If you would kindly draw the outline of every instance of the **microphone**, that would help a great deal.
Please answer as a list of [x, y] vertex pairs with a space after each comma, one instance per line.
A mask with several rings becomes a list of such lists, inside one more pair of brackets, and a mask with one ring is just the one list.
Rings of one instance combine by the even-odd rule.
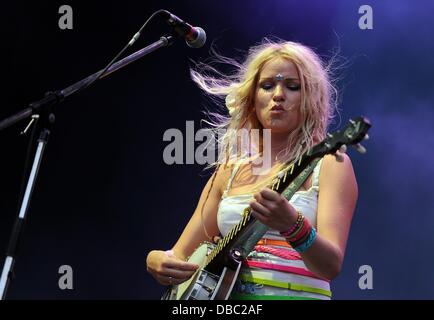
[[194, 27], [179, 18], [175, 15], [165, 10], [161, 10], [160, 14], [169, 26], [173, 27], [174, 30], [179, 36], [184, 37], [187, 45], [192, 48], [200, 48], [205, 44], [206, 40], [206, 33], [202, 28], [198, 27]]

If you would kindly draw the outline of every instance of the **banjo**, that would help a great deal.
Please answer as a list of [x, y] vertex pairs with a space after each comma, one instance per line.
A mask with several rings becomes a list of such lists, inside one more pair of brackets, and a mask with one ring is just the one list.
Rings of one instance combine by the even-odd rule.
[[[241, 220], [231, 229], [227, 235], [216, 244], [205, 242], [199, 245], [188, 259], [189, 262], [199, 265], [195, 273], [186, 281], [180, 284], [169, 287], [161, 299], [166, 300], [228, 300], [240, 270], [243, 261], [266, 232], [268, 228], [251, 215], [250, 207], [245, 207]], [[366, 149], [359, 143], [363, 140], [368, 138], [367, 132], [371, 126], [369, 120], [363, 117], [358, 117], [349, 121], [348, 125], [342, 130], [327, 134], [324, 140], [310, 149], [297, 161], [289, 164], [284, 171], [273, 180], [270, 189], [282, 194], [289, 199], [297, 190], [294, 181], [297, 177], [310, 174], [309, 166], [313, 164], [314, 160], [322, 157], [327, 154], [334, 154], [339, 150], [345, 153], [347, 145], [354, 146], [359, 153], [365, 153]]]

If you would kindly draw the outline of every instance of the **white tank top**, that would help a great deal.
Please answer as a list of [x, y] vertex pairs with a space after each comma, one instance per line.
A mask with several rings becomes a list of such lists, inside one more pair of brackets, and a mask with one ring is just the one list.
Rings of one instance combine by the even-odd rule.
[[[241, 269], [234, 292], [248, 295], [283, 297], [285, 296], [297, 299], [314, 299], [329, 300], [331, 297], [330, 285], [328, 281], [309, 276], [288, 272], [260, 268], [254, 268], [243, 266]], [[238, 223], [242, 216], [243, 211], [248, 205], [253, 198], [253, 194], [227, 195], [239, 166], [235, 166], [228, 182], [227, 187], [223, 194], [218, 208], [217, 219], [218, 226], [220, 233], [224, 236], [229, 232], [234, 225]], [[307, 217], [312, 226], [317, 227], [317, 212], [319, 188], [319, 176], [322, 160], [320, 160], [317, 164], [313, 171], [312, 178], [312, 186], [307, 190], [297, 191], [293, 196], [289, 202], [293, 207]], [[277, 265], [309, 271], [302, 260], [288, 260], [266, 253], [259, 253], [254, 250], [248, 255], [248, 260], [261, 263], [269, 263]], [[285, 240], [278, 231], [269, 229], [262, 238], [278, 240]], [[286, 289], [278, 286], [282, 285], [265, 285], [260, 283], [271, 283], [275, 282], [285, 283]], [[242, 299], [238, 295], [234, 299]], [[251, 280], [244, 281], [246, 278]]]
[[[253, 193], [227, 196], [227, 194], [231, 186], [234, 177], [240, 166], [235, 166], [229, 179], [227, 187], [222, 196], [219, 206], [217, 216], [217, 221], [219, 229], [222, 235], [225, 236], [235, 224], [239, 222], [242, 216], [244, 208], [249, 205], [249, 203], [253, 198]], [[319, 185], [319, 174], [322, 162], [322, 158], [317, 164], [313, 171], [312, 178], [312, 186], [307, 190], [297, 191], [293, 196], [289, 202], [295, 209], [301, 212], [304, 216], [308, 218], [309, 222], [316, 228]], [[264, 238], [273, 239], [285, 239], [275, 230], [269, 230], [264, 236]]]

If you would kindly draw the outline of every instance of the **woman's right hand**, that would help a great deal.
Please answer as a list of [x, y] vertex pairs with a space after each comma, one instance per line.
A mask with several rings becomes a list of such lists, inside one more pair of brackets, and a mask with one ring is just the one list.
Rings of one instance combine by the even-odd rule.
[[167, 252], [158, 250], [152, 250], [148, 255], [146, 261], [147, 266], [147, 270], [160, 284], [165, 285], [177, 285], [187, 280], [192, 276], [199, 266], [195, 264], [186, 262]]

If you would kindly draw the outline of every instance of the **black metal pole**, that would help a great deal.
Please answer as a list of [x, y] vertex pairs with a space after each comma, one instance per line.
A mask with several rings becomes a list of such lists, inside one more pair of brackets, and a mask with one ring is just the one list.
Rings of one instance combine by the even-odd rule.
[[[37, 141], [37, 147], [34, 156], [33, 163], [26, 185], [22, 201], [9, 241], [6, 257], [0, 279], [0, 300], [5, 299], [10, 282], [12, 278], [18, 244], [21, 237], [26, 215], [28, 210], [45, 148], [49, 137], [51, 128], [54, 123], [55, 118], [52, 110], [53, 106], [59, 103], [67, 97], [80, 90], [86, 89], [89, 83], [93, 82], [95, 78], [99, 79], [103, 78], [146, 55], [162, 47], [168, 46], [173, 43], [173, 36], [164, 36], [152, 44], [138, 51], [115, 63], [102, 74], [103, 69], [85, 78], [62, 90], [47, 93], [45, 98], [32, 103], [28, 107], [6, 119], [0, 122], [0, 130], [8, 127], [21, 120], [37, 114], [43, 117], [39, 138]], [[28, 142], [33, 144], [33, 141]]]
[[[47, 93], [43, 99], [33, 102], [28, 107], [9, 117], [1, 121], [0, 122], [0, 130], [4, 129], [16, 123], [17, 122], [27, 118], [34, 114], [42, 113], [45, 108], [54, 104], [57, 104], [72, 94], [86, 87], [88, 83], [94, 79], [97, 75], [104, 70], [99, 70], [99, 71], [61, 90]], [[104, 74], [99, 77], [100, 79], [105, 77], [146, 55], [162, 47], [170, 46], [174, 40], [173, 36], [162, 36], [159, 40], [146, 47], [141, 49], [119, 61], [113, 64]]]
[[[17, 247], [23, 228], [33, 192], [36, 180], [42, 160], [43, 155], [50, 133], [50, 128], [54, 123], [54, 114], [50, 113], [48, 116], [47, 126], [42, 127], [37, 141], [37, 147], [34, 156], [33, 163], [27, 182], [19, 212], [17, 217], [10, 237], [5, 260], [0, 280], [0, 300], [5, 299], [7, 290], [12, 277], [16, 254]], [[33, 141], [29, 142], [33, 144]]]

